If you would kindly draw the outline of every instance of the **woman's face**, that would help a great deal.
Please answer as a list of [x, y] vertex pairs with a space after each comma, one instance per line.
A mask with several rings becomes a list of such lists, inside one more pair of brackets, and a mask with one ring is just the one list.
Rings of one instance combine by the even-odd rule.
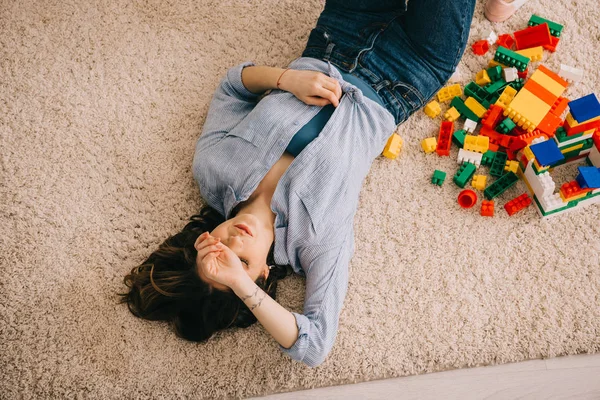
[[[219, 225], [211, 232], [209, 232], [211, 236], [222, 239], [219, 241], [231, 249], [240, 259], [244, 269], [250, 278], [254, 281], [261, 275], [268, 276], [268, 266], [266, 262], [267, 256], [273, 241], [273, 232], [268, 230], [257, 217], [250, 213], [246, 214], [242, 210], [234, 217], [225, 221]], [[200, 278], [217, 290], [228, 291], [228, 287], [212, 280], [204, 276], [200, 268], [198, 268]], [[251, 236], [238, 226], [243, 224], [249, 228]], [[195, 243], [198, 245], [200, 239]]]

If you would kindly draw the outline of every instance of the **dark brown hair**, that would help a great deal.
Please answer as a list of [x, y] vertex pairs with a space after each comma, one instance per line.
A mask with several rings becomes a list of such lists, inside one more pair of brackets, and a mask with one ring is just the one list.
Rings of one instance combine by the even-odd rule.
[[[226, 219], [210, 206], [205, 205], [198, 214], [192, 216], [182, 231], [166, 239], [141, 265], [134, 267], [124, 279], [124, 283], [129, 289], [129, 293], [117, 293], [122, 297], [118, 303], [127, 303], [130, 311], [137, 317], [152, 320], [159, 320], [171, 322], [177, 335], [190, 341], [203, 341], [211, 337], [216, 331], [232, 327], [248, 327], [258, 320], [245, 304], [232, 290], [225, 291], [217, 290], [199, 278], [196, 265], [197, 251], [193, 245], [200, 234], [211, 231]], [[267, 265], [273, 266], [266, 281], [262, 275], [254, 282], [271, 297], [276, 298], [277, 282], [292, 273], [291, 266], [275, 264], [273, 256], [274, 241], [267, 256]]]

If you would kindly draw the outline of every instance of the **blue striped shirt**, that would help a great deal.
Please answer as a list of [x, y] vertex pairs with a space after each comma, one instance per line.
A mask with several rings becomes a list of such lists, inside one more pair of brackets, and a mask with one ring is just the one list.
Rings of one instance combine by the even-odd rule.
[[[293, 359], [314, 367], [323, 362], [333, 346], [337, 333], [339, 316], [347, 290], [349, 262], [354, 251], [354, 237], [353, 222], [363, 181], [376, 157], [381, 154], [388, 139], [396, 127], [393, 115], [382, 106], [366, 96], [354, 85], [344, 80], [339, 71], [328, 62], [308, 57], [300, 57], [291, 62], [287, 68], [319, 71], [338, 80], [343, 93], [340, 103], [319, 134], [294, 159], [277, 184], [271, 203], [271, 209], [276, 215], [274, 227], [275, 234], [274, 257], [276, 264], [290, 264], [296, 273], [306, 278], [306, 290], [303, 314], [293, 312], [300, 334], [292, 348], [278, 347]], [[213, 95], [202, 131], [196, 145], [193, 163], [193, 174], [205, 202], [229, 219], [235, 206], [249, 198], [266, 174], [282, 155], [295, 133], [318, 113], [323, 107], [306, 104], [289, 92], [276, 89], [259, 101], [260, 95], [250, 92], [242, 83], [241, 74], [243, 67], [256, 65], [249, 60], [228, 69]]]

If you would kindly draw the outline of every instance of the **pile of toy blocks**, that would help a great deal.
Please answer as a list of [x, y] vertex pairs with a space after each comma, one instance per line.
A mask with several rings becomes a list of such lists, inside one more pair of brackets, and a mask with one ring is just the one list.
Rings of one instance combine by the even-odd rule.
[[[531, 197], [524, 193], [507, 202], [504, 207], [510, 216], [533, 203], [542, 216], [546, 216], [600, 202], [600, 103], [593, 93], [571, 102], [562, 96], [568, 85], [582, 79], [582, 71], [563, 64], [558, 74], [543, 65], [534, 70], [530, 63], [542, 60], [544, 49], [554, 53], [559, 42], [563, 26], [533, 14], [526, 29], [498, 36], [492, 31], [487, 38], [472, 44], [472, 50], [479, 55], [485, 55], [493, 44], [498, 45], [487, 68], [477, 73], [475, 79], [462, 89], [458, 83], [443, 88], [437, 94], [437, 101], [431, 101], [423, 110], [432, 119], [443, 113], [440, 104], [450, 102], [436, 138], [425, 138], [420, 145], [427, 154], [435, 152], [440, 156], [449, 156], [452, 143], [459, 147], [458, 158], [459, 168], [453, 178], [454, 183], [463, 189], [470, 180], [473, 188], [483, 192], [485, 199], [481, 205], [480, 214], [486, 216], [494, 216], [494, 200], [521, 178], [529, 189]], [[578, 167], [579, 173], [575, 180], [564, 184], [556, 194], [555, 185], [549, 173], [554, 167], [576, 161], [585, 158], [588, 166]], [[477, 201], [476, 191], [467, 189], [460, 192], [457, 203], [465, 208], [473, 207]], [[444, 171], [435, 170], [431, 183], [442, 185], [446, 175]], [[489, 174], [494, 181], [486, 186], [487, 176], [476, 172], [482, 165], [489, 167]], [[461, 118], [465, 118], [461, 129], [454, 129]], [[562, 118], [568, 107], [570, 111]]]

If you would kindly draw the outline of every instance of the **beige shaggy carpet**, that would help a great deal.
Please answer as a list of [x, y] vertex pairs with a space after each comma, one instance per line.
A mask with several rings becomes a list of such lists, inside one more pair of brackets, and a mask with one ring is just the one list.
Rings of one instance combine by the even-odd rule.
[[[293, 390], [580, 353], [600, 350], [600, 206], [595, 206], [543, 221], [532, 207], [509, 218], [501, 205], [526, 189], [522, 182], [500, 197], [495, 218], [480, 218], [476, 209], [462, 210], [455, 204], [459, 189], [449, 180], [441, 189], [428, 183], [433, 169], [456, 171], [455, 148], [450, 158], [423, 154], [419, 140], [435, 134], [441, 118], [432, 121], [420, 111], [398, 129], [406, 143], [398, 160], [377, 157], [364, 184], [356, 217], [356, 251], [350, 265], [350, 282], [335, 345], [326, 362], [314, 370], [285, 356], [261, 325], [219, 333], [202, 345], [178, 339], [165, 324], [136, 319], [117, 300], [124, 274], [144, 259], [168, 236], [177, 232], [202, 204], [191, 170], [194, 149], [215, 87], [228, 68], [245, 60], [281, 68], [300, 55], [322, 8], [320, 0], [253, 1], [73, 0], [1, 0], [0, 11], [0, 398], [239, 398]], [[585, 79], [565, 92], [571, 100], [594, 91], [599, 92], [600, 13], [596, 1], [532, 0], [506, 23], [493, 25], [483, 18], [483, 4], [477, 4], [469, 45], [492, 26], [499, 34], [524, 28], [532, 12], [566, 25], [556, 54], [545, 52], [544, 63], [557, 72], [560, 62], [585, 69]], [[294, 275], [281, 283], [278, 301], [290, 310], [302, 312], [305, 281]], [[458, 70], [465, 85], [490, 59], [467, 52]], [[574, 178], [574, 167], [564, 167], [560, 184]]]

